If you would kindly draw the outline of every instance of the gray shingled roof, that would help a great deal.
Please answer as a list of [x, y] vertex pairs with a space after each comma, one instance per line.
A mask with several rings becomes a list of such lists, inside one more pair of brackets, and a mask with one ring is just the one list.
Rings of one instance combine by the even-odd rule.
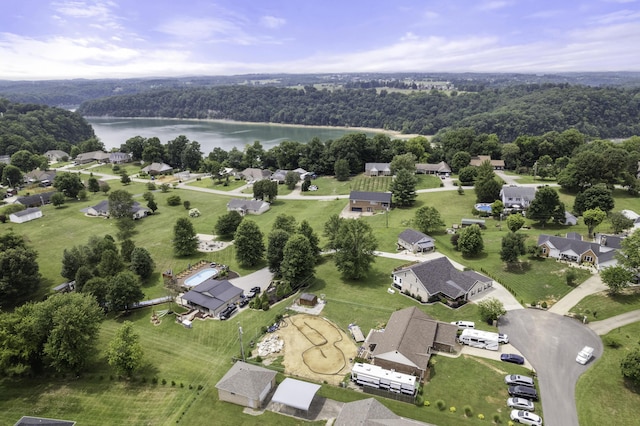
[[[566, 238], [541, 234], [538, 238], [538, 246], [548, 242], [550, 244], [561, 252], [565, 252], [570, 250], [574, 252], [578, 255], [581, 255], [589, 250], [593, 251], [597, 257], [597, 263], [602, 263], [611, 260], [615, 257], [616, 250], [612, 247], [607, 247], [603, 251], [603, 247], [598, 243], [579, 240], [578, 239]], [[571, 235], [575, 237], [575, 233], [570, 233], [574, 235]]]
[[28, 207], [37, 206], [44, 204], [49, 204], [51, 196], [56, 192], [54, 191], [48, 191], [32, 195], [26, 196], [17, 197], [16, 202], [24, 205]]
[[365, 172], [368, 172], [373, 170], [380, 171], [389, 171], [390, 173], [390, 163], [365, 163]]
[[349, 199], [352, 201], [371, 201], [385, 203], [391, 203], [392, 192], [369, 192], [355, 191], [351, 191]]
[[422, 170], [433, 171], [441, 173], [451, 173], [451, 170], [447, 163], [443, 161], [440, 162], [436, 164], [428, 163], [422, 163], [416, 164], [416, 169], [418, 170]]
[[520, 198], [526, 201], [531, 202], [535, 197], [536, 192], [536, 188], [534, 187], [510, 186], [506, 185], [502, 187], [501, 194], [503, 197], [510, 198]]
[[415, 244], [421, 242], [427, 242], [429, 241], [434, 242], [433, 238], [423, 233], [413, 229], [407, 229], [399, 234], [398, 238], [406, 242], [411, 244]]
[[26, 216], [32, 213], [39, 212], [40, 212], [40, 209], [35, 207], [31, 207], [33, 208], [28, 208], [24, 210], [13, 213], [16, 217], [21, 217]]
[[269, 204], [264, 201], [259, 200], [235, 199], [231, 199], [227, 204], [228, 208], [233, 210], [240, 209], [254, 211], [258, 211], [262, 208], [264, 204]]
[[262, 367], [239, 361], [237, 361], [216, 385], [217, 389], [222, 390], [243, 396], [251, 399], [258, 400], [261, 394], [273, 379], [276, 375], [276, 372]]
[[429, 425], [415, 420], [402, 418], [394, 413], [374, 398], [345, 403], [340, 413], [333, 424], [336, 426], [404, 426]]
[[411, 270], [417, 277], [428, 292], [432, 295], [440, 293], [453, 299], [460, 297], [467, 293], [477, 281], [486, 282], [490, 282], [493, 280], [474, 271], [461, 271], [455, 268], [448, 258], [442, 257], [414, 265], [408, 268], [396, 271], [396, 275], [405, 270]]

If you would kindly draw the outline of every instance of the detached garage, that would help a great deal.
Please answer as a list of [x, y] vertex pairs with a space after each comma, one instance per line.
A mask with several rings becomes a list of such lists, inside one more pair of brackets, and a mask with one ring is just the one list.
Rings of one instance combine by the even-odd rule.
[[30, 221], [39, 218], [43, 217], [42, 211], [38, 208], [32, 207], [34, 208], [29, 208], [9, 215], [10, 222], [15, 223], [22, 223]]
[[238, 361], [232, 367], [216, 385], [220, 400], [256, 409], [258, 409], [262, 407], [267, 397], [276, 384], [276, 372], [262, 367]]

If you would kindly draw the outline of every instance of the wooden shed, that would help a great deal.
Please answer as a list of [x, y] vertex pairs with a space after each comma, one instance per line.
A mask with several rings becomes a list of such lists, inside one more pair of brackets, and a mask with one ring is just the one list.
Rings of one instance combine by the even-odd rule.
[[317, 296], [314, 294], [308, 293], [304, 293], [300, 296], [299, 301], [300, 306], [301, 305], [310, 306], [314, 307], [317, 303]]

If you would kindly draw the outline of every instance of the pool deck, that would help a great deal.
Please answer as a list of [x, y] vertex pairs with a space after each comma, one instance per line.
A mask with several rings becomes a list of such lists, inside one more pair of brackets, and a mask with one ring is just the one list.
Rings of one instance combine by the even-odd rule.
[[201, 270], [210, 267], [211, 262], [205, 260], [201, 260], [201, 261], [190, 267], [190, 268], [180, 272], [175, 277], [179, 286], [182, 287], [185, 285], [185, 280], [189, 278]]

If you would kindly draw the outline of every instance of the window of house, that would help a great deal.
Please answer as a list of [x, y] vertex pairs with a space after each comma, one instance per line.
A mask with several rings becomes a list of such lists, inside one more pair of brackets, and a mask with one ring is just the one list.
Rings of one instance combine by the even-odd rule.
[[542, 247], [542, 253], [545, 254], [547, 253], [547, 249], [546, 247]]
[[591, 256], [585, 256], [584, 259], [585, 262], [593, 262], [593, 257]]

